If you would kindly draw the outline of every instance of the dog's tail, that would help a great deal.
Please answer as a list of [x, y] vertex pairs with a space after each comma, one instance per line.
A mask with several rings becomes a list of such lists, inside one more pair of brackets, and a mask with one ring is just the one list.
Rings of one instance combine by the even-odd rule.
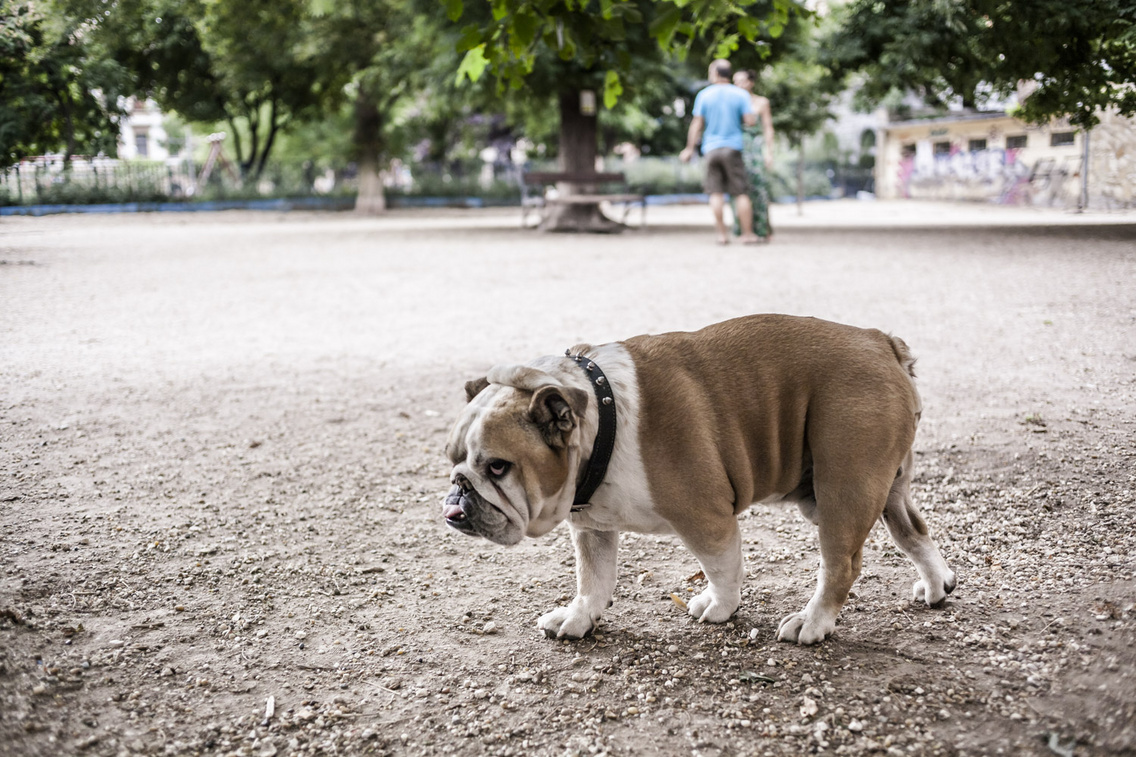
[[887, 335], [898, 362], [910, 378], [913, 392], [915, 422], [918, 424], [922, 413], [922, 401], [915, 383], [915, 376], [914, 367], [916, 360], [903, 340], [893, 335]]
[[910, 350], [904, 341], [900, 338], [890, 334], [888, 337], [896, 357], [898, 361], [911, 378], [915, 378], [914, 366], [916, 362], [916, 358], [911, 354]]

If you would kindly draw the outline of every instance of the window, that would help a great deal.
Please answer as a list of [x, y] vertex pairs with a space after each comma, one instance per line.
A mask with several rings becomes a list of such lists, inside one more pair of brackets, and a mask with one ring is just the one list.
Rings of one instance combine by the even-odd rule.
[[143, 158], [148, 157], [148, 134], [145, 132], [136, 132], [134, 137], [137, 156]]
[[1006, 149], [1016, 149], [1025, 148], [1027, 145], [1027, 135], [1016, 135], [1012, 136], [1007, 136], [1006, 141]]
[[1075, 141], [1075, 132], [1070, 131], [1068, 132], [1056, 132], [1051, 134], [1051, 146], [1064, 146], [1073, 145]]
[[971, 152], [986, 150], [987, 146], [987, 139], [970, 139], [968, 142], [968, 151]]
[[936, 156], [949, 156], [951, 152], [951, 143], [948, 141], [942, 141], [933, 143], [933, 154]]

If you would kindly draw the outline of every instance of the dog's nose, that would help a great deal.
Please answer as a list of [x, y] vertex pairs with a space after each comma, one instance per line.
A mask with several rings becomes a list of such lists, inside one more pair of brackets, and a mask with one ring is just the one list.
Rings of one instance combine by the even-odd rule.
[[452, 481], [453, 485], [458, 487], [463, 493], [468, 493], [473, 488], [467, 479], [462, 474], [455, 474]]

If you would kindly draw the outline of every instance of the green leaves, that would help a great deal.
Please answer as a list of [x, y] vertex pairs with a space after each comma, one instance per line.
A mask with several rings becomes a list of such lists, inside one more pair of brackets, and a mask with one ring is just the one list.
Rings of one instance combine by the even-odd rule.
[[1099, 110], [1115, 106], [1124, 114], [1133, 114], [1132, 94], [1136, 79], [1136, 8], [1130, 0], [1037, 0], [1027, 3], [998, 0], [935, 0], [931, 2], [908, 2], [901, 0], [855, 0], [841, 12], [842, 27], [829, 37], [826, 62], [839, 73], [860, 71], [867, 77], [863, 90], [866, 100], [878, 103], [892, 91], [921, 91], [931, 104], [941, 105], [950, 98], [961, 97], [965, 106], [980, 107], [987, 96], [1013, 94], [1020, 80], [1036, 80], [1040, 86], [1021, 104], [1020, 117], [1039, 123], [1066, 115], [1076, 126], [1091, 127]]
[[522, 9], [516, 13], [513, 19], [513, 43], [512, 48], [514, 53], [521, 54], [533, 43], [539, 26], [539, 21], [535, 14], [529, 9]]
[[682, 12], [680, 7], [676, 5], [671, 5], [657, 15], [649, 27], [650, 34], [657, 39], [660, 46], [665, 49], [670, 46], [682, 17]]
[[462, 60], [456, 75], [455, 81], [459, 84], [466, 78], [472, 82], [478, 81], [489, 64], [489, 60], [485, 57], [485, 44], [481, 44], [468, 50]]
[[618, 73], [613, 70], [608, 70], [605, 75], [604, 86], [604, 104], [607, 109], [614, 108], [623, 92], [623, 90]]
[[582, 72], [591, 72], [593, 88], [603, 81], [604, 103], [613, 108], [624, 95], [625, 82], [634, 81], [639, 62], [662, 57], [683, 60], [695, 44], [702, 51], [722, 58], [747, 48], [757, 57], [764, 57], [769, 40], [781, 33], [791, 13], [802, 9], [797, 0], [558, 0], [467, 0], [441, 0], [448, 16], [472, 21], [463, 29], [457, 50], [465, 53], [456, 79], [474, 81], [488, 72], [513, 89], [521, 88], [541, 56], [573, 64]]
[[115, 155], [118, 130], [115, 121], [120, 115], [115, 105], [120, 95], [125, 95], [122, 68], [114, 61], [98, 55], [89, 39], [79, 33], [83, 21], [67, 14], [40, 15], [34, 3], [0, 0], [0, 167], [6, 167], [26, 156], [58, 151], [68, 156], [81, 153]]
[[458, 21], [461, 17], [464, 10], [464, 6], [462, 0], [440, 0], [450, 21]]

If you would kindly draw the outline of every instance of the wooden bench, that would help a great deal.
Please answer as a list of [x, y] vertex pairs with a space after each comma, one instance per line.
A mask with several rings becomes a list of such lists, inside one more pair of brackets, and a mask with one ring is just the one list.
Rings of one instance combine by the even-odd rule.
[[[521, 174], [522, 212], [521, 225], [528, 228], [527, 220], [530, 213], [535, 211], [543, 222], [549, 208], [558, 205], [585, 205], [606, 202], [624, 206], [620, 222], [625, 224], [632, 208], [638, 205], [641, 209], [641, 228], [646, 229], [646, 195], [627, 192], [605, 193], [596, 191], [604, 185], [619, 184], [626, 185], [626, 176], [620, 172], [605, 173], [563, 172], [530, 172]], [[549, 194], [546, 187], [557, 184], [569, 184], [574, 191], [570, 193], [558, 192]]]

